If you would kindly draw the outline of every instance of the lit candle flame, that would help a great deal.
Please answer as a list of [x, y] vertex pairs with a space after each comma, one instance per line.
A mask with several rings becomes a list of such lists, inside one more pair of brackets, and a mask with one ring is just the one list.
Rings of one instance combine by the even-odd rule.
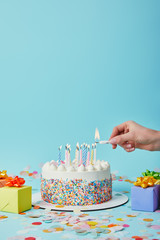
[[95, 140], [100, 140], [100, 137], [98, 129], [96, 127], [95, 134]]

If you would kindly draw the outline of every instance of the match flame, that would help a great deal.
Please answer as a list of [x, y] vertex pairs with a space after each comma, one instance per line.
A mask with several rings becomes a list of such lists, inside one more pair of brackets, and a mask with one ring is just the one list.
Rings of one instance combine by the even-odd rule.
[[100, 137], [98, 129], [96, 127], [95, 134], [95, 140], [100, 140]]

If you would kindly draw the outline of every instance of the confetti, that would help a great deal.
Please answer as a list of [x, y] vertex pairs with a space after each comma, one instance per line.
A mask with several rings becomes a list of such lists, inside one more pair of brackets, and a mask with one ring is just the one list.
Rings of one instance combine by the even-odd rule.
[[39, 207], [41, 206], [36, 205], [32, 208], [37, 209], [41, 208]]
[[32, 237], [29, 237], [25, 238], [25, 240], [36, 240], [36, 238]]
[[32, 225], [41, 225], [43, 223], [39, 222], [33, 222]]
[[157, 230], [159, 230], [160, 229], [160, 225], [151, 225], [150, 228]]
[[8, 216], [2, 215], [0, 215], [0, 220], [8, 218]]
[[[95, 212], [89, 212], [85, 213], [80, 211], [78, 205], [74, 212], [59, 212], [64, 207], [63, 200], [62, 203], [57, 202], [57, 211], [52, 211], [49, 207], [45, 210], [40, 209], [38, 201], [31, 211], [27, 211], [25, 214], [15, 215], [6, 214], [9, 216], [0, 215], [0, 220], [5, 222], [5, 224], [11, 220], [17, 222], [23, 229], [18, 231], [19, 236], [10, 237], [6, 240], [42, 240], [42, 237], [33, 236], [33, 231], [36, 231], [40, 234], [46, 235], [48, 233], [52, 233], [51, 238], [57, 238], [55, 234], [60, 234], [61, 239], [91, 240], [95, 239], [100, 240], [113, 240], [118, 239], [125, 240], [138, 239], [136, 240], [147, 239], [160, 239], [158, 236], [160, 236], [160, 226], [159, 215], [160, 209], [153, 213], [137, 212], [132, 211], [131, 208], [130, 203], [114, 209], [109, 209], [101, 211]], [[126, 187], [128, 185], [134, 181], [125, 176], [118, 176], [114, 175], [113, 177], [118, 184], [124, 184], [125, 188], [121, 187], [120, 195], [118, 193], [117, 197], [119, 196], [124, 193], [130, 193]], [[36, 170], [32, 171], [29, 169], [27, 169], [22, 171], [21, 170], [22, 176], [27, 176], [33, 183], [34, 179], [40, 178], [42, 176]], [[32, 221], [40, 222], [41, 225], [32, 224]], [[147, 221], [143, 219], [151, 219]], [[35, 220], [39, 218], [40, 221]], [[45, 239], [49, 239], [46, 236]], [[138, 214], [140, 217], [137, 218]], [[21, 236], [24, 234], [25, 236]]]
[[41, 217], [41, 214], [30, 214], [26, 217], [33, 218], [37, 218]]
[[118, 218], [115, 220], [120, 221], [126, 221], [126, 219], [122, 218]]
[[90, 221], [89, 221], [86, 223], [90, 226], [94, 226], [98, 224], [98, 222]]
[[123, 227], [129, 227], [131, 225], [125, 224], [124, 223]]
[[154, 219], [146, 218], [144, 219], [143, 220], [143, 221], [148, 222], [152, 222], [153, 220]]
[[52, 233], [54, 231], [47, 229], [41, 230], [45, 233]]
[[60, 227], [58, 227], [56, 228], [53, 229], [57, 232], [60, 231], [64, 231], [64, 228]]

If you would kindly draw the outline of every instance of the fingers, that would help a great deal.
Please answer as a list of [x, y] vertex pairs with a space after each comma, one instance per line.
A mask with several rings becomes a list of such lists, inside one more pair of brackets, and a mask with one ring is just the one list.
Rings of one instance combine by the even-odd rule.
[[128, 148], [132, 148], [132, 144], [128, 143], [126, 143], [125, 146], [125, 148], [130, 149]]
[[115, 149], [117, 148], [117, 144], [112, 144], [112, 148]]
[[134, 151], [135, 150], [134, 137], [134, 132], [129, 131], [128, 125], [127, 122], [125, 122], [113, 128], [112, 134], [111, 135], [109, 139], [110, 144], [112, 144], [112, 148], [115, 149], [117, 148], [117, 145], [121, 146], [125, 151], [130, 152]]
[[111, 135], [109, 139], [109, 140], [114, 137], [118, 135], [122, 132], [125, 132], [126, 124], [127, 123], [123, 123], [119, 125], [115, 127], [114, 127]]
[[[134, 142], [127, 142], [129, 141], [122, 143], [124, 144], [119, 144], [119, 146], [123, 148], [126, 152], [131, 152], [135, 150], [135, 146]], [[116, 149], [117, 145], [116, 144], [112, 144], [112, 148], [115, 149]]]
[[121, 145], [128, 141], [133, 141], [134, 140], [133, 137], [133, 133], [131, 132], [127, 132], [129, 133], [119, 135], [114, 137], [109, 140], [110, 143], [112, 144], [116, 144]]
[[134, 146], [133, 148], [125, 149], [125, 151], [129, 152], [133, 152], [135, 150]]
[[128, 142], [125, 143], [121, 146], [123, 147], [125, 151], [130, 152], [134, 151], [135, 150], [135, 146], [133, 142], [128, 143]]

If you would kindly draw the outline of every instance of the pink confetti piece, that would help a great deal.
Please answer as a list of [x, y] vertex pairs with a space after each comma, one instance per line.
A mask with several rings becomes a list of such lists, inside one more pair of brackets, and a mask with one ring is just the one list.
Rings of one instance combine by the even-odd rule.
[[130, 225], [126, 224], [124, 224], [123, 227], [130, 227]]
[[159, 230], [160, 229], [160, 225], [151, 225], [150, 228], [157, 230]]

